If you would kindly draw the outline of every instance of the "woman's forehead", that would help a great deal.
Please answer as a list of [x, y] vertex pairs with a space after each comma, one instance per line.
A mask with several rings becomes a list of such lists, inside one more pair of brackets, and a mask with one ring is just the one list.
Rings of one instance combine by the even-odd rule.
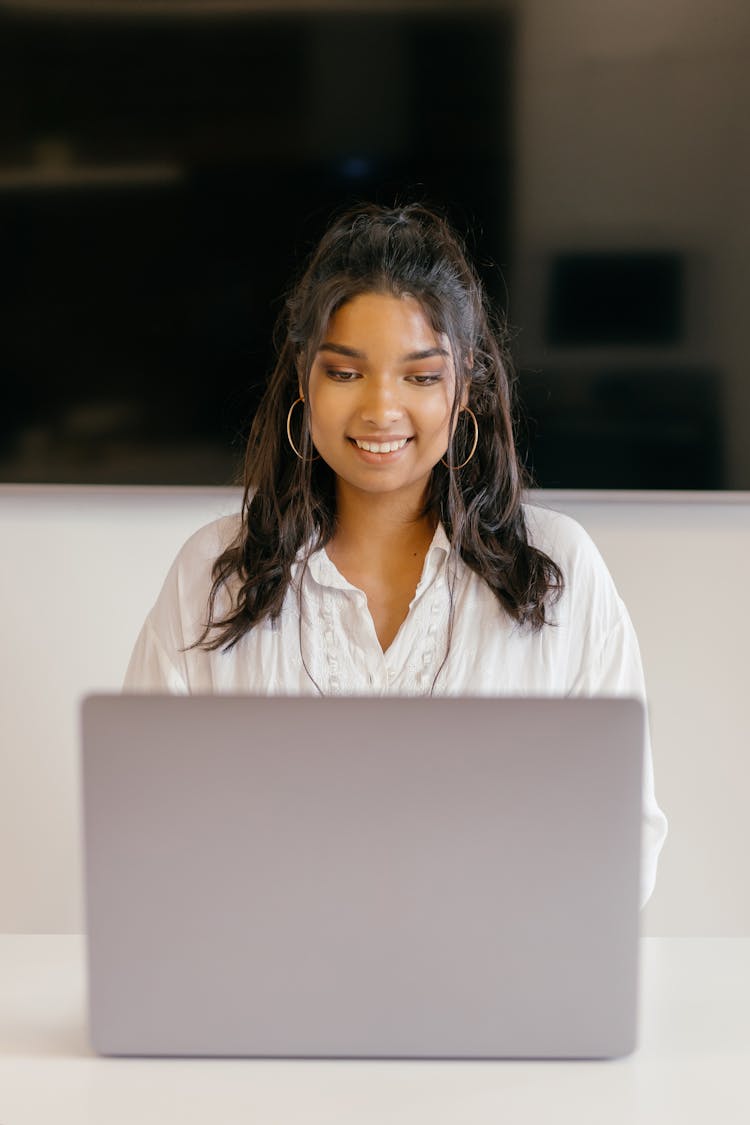
[[440, 326], [436, 326], [430, 310], [416, 297], [409, 293], [398, 295], [373, 291], [369, 291], [352, 296], [338, 306], [331, 315], [322, 333], [323, 342], [335, 337], [346, 336], [368, 338], [374, 341], [391, 341], [395, 344], [400, 341], [405, 347], [410, 339], [416, 346], [413, 350], [439, 347], [450, 353], [449, 337]]

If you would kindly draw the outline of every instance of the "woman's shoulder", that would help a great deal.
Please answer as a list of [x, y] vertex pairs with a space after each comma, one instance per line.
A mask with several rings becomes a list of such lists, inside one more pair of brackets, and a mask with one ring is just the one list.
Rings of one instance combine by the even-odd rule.
[[237, 513], [221, 517], [201, 527], [190, 536], [179, 549], [165, 580], [161, 598], [173, 602], [193, 606], [203, 612], [213, 580], [213, 567], [218, 558], [237, 538], [241, 525], [241, 515]]
[[564, 513], [537, 505], [527, 503], [522, 506], [530, 544], [543, 551], [560, 564], [561, 560], [556, 557], [569, 558], [594, 552], [598, 554], [592, 539], [579, 522]]
[[178, 552], [175, 561], [181, 567], [191, 568], [208, 562], [212, 566], [217, 557], [232, 543], [236, 540], [241, 527], [241, 516], [239, 512], [220, 517], [201, 527], [188, 538]]
[[561, 512], [535, 505], [528, 504], [523, 507], [529, 541], [533, 546], [542, 551], [560, 567], [565, 582], [565, 597], [578, 596], [590, 597], [595, 593], [609, 601], [619, 602], [612, 577], [598, 548], [587, 531], [573, 518]]
[[205, 627], [206, 610], [213, 580], [213, 567], [216, 560], [236, 537], [240, 527], [240, 518], [239, 514], [217, 519], [195, 531], [180, 548], [171, 565], [139, 636], [130, 663], [125, 682], [128, 689], [187, 691], [196, 685], [202, 689], [211, 684], [210, 659], [204, 652], [188, 651], [202, 635]]

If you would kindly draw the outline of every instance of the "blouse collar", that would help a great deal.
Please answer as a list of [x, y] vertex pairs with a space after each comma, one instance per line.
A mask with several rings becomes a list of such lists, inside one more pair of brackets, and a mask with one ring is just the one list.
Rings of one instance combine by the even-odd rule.
[[[356, 589], [339, 571], [329, 557], [324, 547], [311, 554], [308, 562], [307, 573], [320, 587], [345, 590], [350, 592]], [[451, 549], [450, 543], [442, 523], [438, 523], [426, 556], [418, 588], [423, 588], [432, 582], [444, 568]]]

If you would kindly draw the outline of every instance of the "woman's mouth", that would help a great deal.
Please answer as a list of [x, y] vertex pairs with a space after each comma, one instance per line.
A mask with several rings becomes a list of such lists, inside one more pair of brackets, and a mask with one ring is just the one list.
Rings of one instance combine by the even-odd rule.
[[402, 449], [411, 438], [405, 437], [383, 442], [376, 442], [368, 440], [363, 440], [354, 438], [350, 439], [357, 448], [366, 452], [377, 454], [386, 454], [395, 452]]

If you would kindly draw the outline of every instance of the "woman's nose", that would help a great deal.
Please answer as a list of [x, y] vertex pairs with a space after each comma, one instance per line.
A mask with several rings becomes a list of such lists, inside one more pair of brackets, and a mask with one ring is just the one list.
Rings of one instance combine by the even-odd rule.
[[365, 387], [361, 408], [361, 414], [363, 421], [378, 425], [389, 424], [397, 420], [402, 416], [403, 410], [396, 389], [386, 380], [373, 380]]

